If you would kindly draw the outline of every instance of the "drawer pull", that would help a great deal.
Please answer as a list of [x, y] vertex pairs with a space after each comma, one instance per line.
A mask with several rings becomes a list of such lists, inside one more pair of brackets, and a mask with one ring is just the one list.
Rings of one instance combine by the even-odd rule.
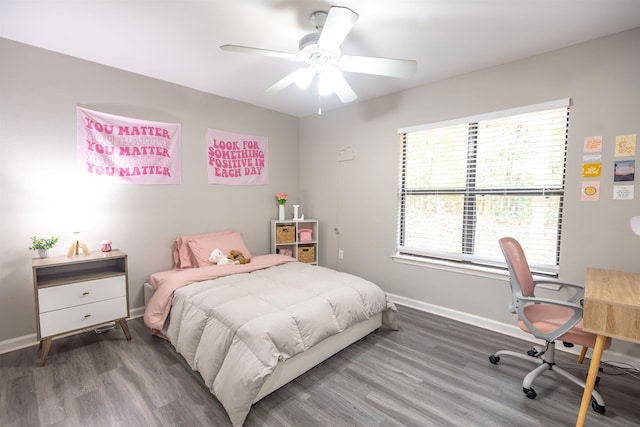
[[84, 319], [86, 319], [92, 316], [90, 314], [86, 314], [85, 316], [84, 314]]
[[90, 292], [88, 291], [86, 291], [82, 293], [82, 296], [86, 296], [90, 294]]

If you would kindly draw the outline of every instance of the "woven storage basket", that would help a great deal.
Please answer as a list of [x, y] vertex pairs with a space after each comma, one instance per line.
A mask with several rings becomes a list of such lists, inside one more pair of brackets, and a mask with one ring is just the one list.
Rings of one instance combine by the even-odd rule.
[[295, 243], [295, 227], [292, 225], [276, 225], [276, 243], [280, 244], [281, 243]]
[[311, 263], [315, 262], [315, 246], [311, 245], [301, 245], [298, 247], [297, 258], [300, 262]]

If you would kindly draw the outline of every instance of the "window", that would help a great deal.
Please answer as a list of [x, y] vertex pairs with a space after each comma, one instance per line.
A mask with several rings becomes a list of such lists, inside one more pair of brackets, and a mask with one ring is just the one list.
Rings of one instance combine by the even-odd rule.
[[399, 214], [397, 252], [401, 255], [442, 259], [456, 262], [505, 267], [504, 259], [498, 245], [498, 239], [505, 236], [515, 237], [522, 244], [532, 269], [542, 273], [557, 274], [559, 259], [569, 115], [569, 99], [458, 120], [400, 129], [400, 157]]

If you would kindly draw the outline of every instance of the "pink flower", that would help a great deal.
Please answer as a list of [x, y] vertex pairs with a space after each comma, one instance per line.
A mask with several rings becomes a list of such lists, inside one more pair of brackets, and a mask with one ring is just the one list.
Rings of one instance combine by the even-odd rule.
[[284, 205], [286, 202], [288, 198], [288, 195], [285, 193], [280, 192], [282, 193], [276, 193], [276, 197], [278, 204]]

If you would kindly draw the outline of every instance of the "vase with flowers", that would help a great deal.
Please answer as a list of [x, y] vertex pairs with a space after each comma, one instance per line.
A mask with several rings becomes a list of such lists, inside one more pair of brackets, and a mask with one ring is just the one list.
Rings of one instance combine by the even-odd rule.
[[282, 221], [285, 220], [285, 206], [287, 199], [288, 201], [288, 195], [285, 193], [281, 192], [276, 194], [276, 198], [278, 205], [278, 220]]

